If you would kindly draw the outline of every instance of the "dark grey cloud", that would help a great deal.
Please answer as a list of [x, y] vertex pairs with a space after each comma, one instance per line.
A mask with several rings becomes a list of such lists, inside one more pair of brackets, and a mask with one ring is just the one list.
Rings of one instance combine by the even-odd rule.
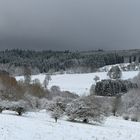
[[0, 0], [0, 49], [12, 48], [37, 49], [37, 50], [41, 49], [64, 50], [62, 49], [79, 50], [86, 50], [102, 48], [103, 49], [123, 49], [140, 48], [140, 15], [139, 17], [140, 9], [140, 0], [76, 0], [14, 0]]

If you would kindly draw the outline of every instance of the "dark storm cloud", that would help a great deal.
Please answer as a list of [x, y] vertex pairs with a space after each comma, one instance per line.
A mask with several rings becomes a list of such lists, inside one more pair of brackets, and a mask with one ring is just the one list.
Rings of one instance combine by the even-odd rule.
[[140, 48], [140, 15], [139, 17], [140, 9], [140, 0], [76, 0], [18, 0], [0, 0], [0, 49], [13, 48], [44, 49], [61, 50], [65, 49], [76, 50], [86, 50], [102, 48], [105, 49], [121, 49], [136, 48]]

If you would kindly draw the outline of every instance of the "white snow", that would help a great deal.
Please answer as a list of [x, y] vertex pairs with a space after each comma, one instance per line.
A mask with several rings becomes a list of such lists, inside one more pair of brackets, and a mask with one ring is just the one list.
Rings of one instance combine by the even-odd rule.
[[58, 120], [57, 124], [54, 121], [47, 113], [43, 111], [41, 112], [30, 112], [22, 116], [17, 116], [14, 112], [6, 111], [1, 114], [0, 115], [0, 140], [139, 140], [140, 138], [140, 123], [138, 122], [125, 121], [120, 118], [111, 117], [107, 119], [105, 123], [101, 125], [96, 126], [98, 125], [85, 124], [79, 123], [69, 122], [65, 120]]
[[[69, 122], [64, 119], [60, 120], [59, 119], [57, 124], [52, 118], [50, 118], [49, 114], [44, 111], [38, 112], [29, 112], [20, 117], [21, 116], [17, 116], [15, 112], [6, 111], [1, 114], [0, 115], [0, 140], [140, 140], [140, 122], [136, 122], [126, 121], [120, 118], [112, 117], [107, 118], [107, 119], [104, 124], [100, 125], [95, 125], [79, 123]], [[52, 79], [49, 83], [49, 88], [54, 85], [60, 86], [61, 90], [67, 90], [73, 92], [80, 95], [87, 94], [89, 93], [90, 86], [96, 82], [93, 80], [96, 75], [100, 77], [100, 80], [104, 79], [108, 79], [107, 72], [95, 72], [97, 73], [79, 74], [72, 74], [52, 75], [51, 77]], [[122, 79], [128, 79], [132, 78], [137, 75], [140, 71], [132, 71], [128, 72], [128, 71], [122, 73]], [[38, 74], [40, 75], [35, 75], [31, 76], [32, 80], [37, 79], [39, 79], [42, 85], [45, 77], [45, 74]], [[19, 76], [21, 77], [16, 77], [17, 80], [23, 79], [23, 76]]]
[[[96, 75], [100, 77], [100, 80], [104, 79], [108, 79], [109, 77], [107, 76], [107, 72], [95, 72], [97, 73], [80, 74], [69, 74], [53, 75], [51, 76], [52, 80], [50, 81], [48, 86], [49, 88], [54, 85], [55, 85], [59, 86], [61, 90], [74, 92], [75, 93], [79, 95], [88, 95], [89, 93], [90, 88], [92, 84], [95, 84], [94, 78]], [[128, 71], [126, 72], [122, 72], [122, 79], [130, 79], [137, 75], [140, 72], [138, 71]], [[43, 83], [45, 76], [45, 74], [41, 74], [37, 75], [33, 75], [32, 77], [32, 80], [37, 79], [39, 79], [40, 82]], [[16, 77], [17, 80], [23, 79], [23, 76], [18, 76], [20, 77]]]
[[137, 64], [134, 62], [130, 63], [123, 63], [111, 65], [107, 65], [103, 67], [99, 68], [100, 73], [101, 72], [104, 72], [109, 71], [112, 66], [117, 66], [122, 70], [120, 71], [125, 71], [123, 70], [127, 71], [131, 71], [127, 68], [130, 66], [131, 68], [133, 64], [133, 67], [134, 65], [133, 70], [137, 71], [140, 70], [140, 63]]

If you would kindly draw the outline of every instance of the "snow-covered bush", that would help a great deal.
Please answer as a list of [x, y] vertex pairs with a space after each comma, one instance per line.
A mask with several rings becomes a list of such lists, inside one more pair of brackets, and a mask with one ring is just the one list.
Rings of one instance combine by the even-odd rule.
[[55, 86], [55, 85], [51, 87], [50, 90], [52, 98], [56, 96], [60, 96], [61, 92], [61, 91], [59, 86]]
[[63, 115], [65, 111], [66, 106], [63, 102], [59, 101], [52, 101], [48, 104], [47, 108], [47, 112], [48, 110], [51, 114], [51, 117], [55, 119], [58, 119], [63, 116]]
[[28, 110], [44, 109], [46, 108], [48, 103], [48, 99], [46, 98], [39, 98], [31, 95], [27, 93], [24, 95], [24, 100], [25, 100], [28, 107]]
[[140, 89], [140, 71], [137, 76], [135, 76], [132, 80], [133, 83], [137, 83], [138, 88]]
[[47, 98], [40, 98], [42, 99], [38, 99], [38, 109], [46, 109], [46, 107], [47, 107], [49, 102]]
[[63, 116], [63, 111], [59, 105], [56, 105], [56, 106], [52, 112], [51, 113], [51, 117], [55, 119], [58, 119]]
[[130, 117], [131, 121], [138, 122], [139, 121], [139, 117], [140, 117], [138, 114], [134, 114], [130, 115]]
[[108, 76], [112, 79], [117, 79], [121, 78], [122, 74], [121, 70], [120, 70], [119, 66], [112, 66], [108, 73]]
[[85, 122], [89, 122], [90, 120], [90, 122], [94, 121], [95, 122], [99, 122], [101, 123], [104, 119], [104, 113], [102, 109], [101, 105], [98, 101], [94, 96], [88, 96], [90, 97], [85, 97], [77, 99], [68, 104], [66, 110], [66, 115], [68, 116], [69, 120], [76, 120]]
[[4, 110], [9, 110], [17, 112], [19, 116], [20, 115], [21, 116], [26, 110], [27, 109], [26, 102], [22, 100], [18, 100], [20, 101], [1, 101], [0, 104], [0, 111], [2, 112]]
[[136, 118], [131, 118], [131, 121], [137, 122], [139, 120]]
[[128, 114], [124, 114], [123, 117], [124, 120], [129, 120], [129, 115]]
[[113, 115], [114, 115], [114, 111], [117, 107], [116, 106], [115, 97], [101, 96], [95, 96], [97, 101], [100, 102], [98, 103], [102, 105], [100, 105], [101, 107], [103, 112], [106, 117]]
[[122, 115], [126, 114], [130, 117], [128, 118], [137, 118], [138, 121], [140, 118], [140, 94], [139, 90], [132, 90], [122, 96], [121, 99], [121, 101], [120, 106], [118, 111], [120, 115]]
[[74, 99], [79, 97], [77, 94], [69, 92], [70, 91], [61, 91], [59, 86], [52, 86], [50, 90], [50, 94], [51, 98], [52, 99], [59, 96], [60, 97], [67, 99], [65, 98], [69, 99], [67, 98], [71, 99]]
[[33, 96], [27, 93], [25, 93], [24, 98], [25, 101], [27, 102], [28, 110], [36, 109], [38, 106], [38, 100], [39, 98]]

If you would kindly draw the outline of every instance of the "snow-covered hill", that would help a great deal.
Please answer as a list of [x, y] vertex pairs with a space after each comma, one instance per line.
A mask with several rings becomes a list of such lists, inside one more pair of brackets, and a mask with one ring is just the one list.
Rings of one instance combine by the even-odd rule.
[[[109, 77], [107, 76], [107, 72], [95, 72], [97, 73], [80, 74], [65, 74], [53, 75], [51, 76], [52, 80], [50, 81], [48, 86], [49, 88], [54, 85], [55, 85], [59, 86], [61, 90], [65, 90], [73, 92], [79, 95], [85, 95], [89, 94], [89, 90], [91, 86], [91, 85], [95, 83], [94, 78], [95, 76], [99, 76], [100, 80], [104, 79], [108, 79]], [[138, 71], [125, 71], [127, 72], [122, 72], [122, 79], [128, 79], [132, 78], [138, 74], [140, 72]], [[37, 79], [39, 79], [40, 82], [43, 83], [45, 76], [45, 74], [41, 74], [37, 75], [33, 75], [32, 77], [32, 80]], [[18, 76], [20, 77], [16, 77], [17, 80], [23, 79], [23, 76]]]
[[126, 121], [119, 118], [109, 117], [105, 123], [99, 126], [88, 124], [77, 123], [69, 122], [65, 120], [58, 120], [58, 123], [55, 123], [53, 119], [50, 118], [48, 114], [47, 115], [45, 111], [33, 113], [30, 112], [21, 117], [14, 114], [16, 113], [13, 112], [6, 111], [1, 114], [0, 115], [0, 140], [139, 140], [140, 138], [140, 123], [136, 122]]
[[[139, 140], [140, 138], [140, 122], [136, 122], [126, 121], [120, 118], [112, 117], [107, 118], [107, 119], [104, 124], [100, 125], [95, 125], [79, 123], [69, 122], [64, 118], [60, 120], [58, 120], [58, 123], [55, 123], [54, 119], [50, 118], [49, 114], [45, 111], [35, 112], [29, 112], [20, 117], [21, 116], [17, 116], [15, 112], [12, 112], [6, 111], [1, 114], [0, 115], [0, 140], [55, 140], [110, 140]], [[49, 83], [48, 87], [50, 88], [51, 86], [55, 85], [59, 86], [62, 90], [67, 90], [73, 92], [74, 92], [79, 95], [88, 94], [89, 94], [89, 90], [91, 85], [95, 83], [94, 78], [95, 76], [99, 76], [100, 80], [104, 79], [108, 79], [107, 72], [95, 72], [97, 73], [79, 74], [64, 74], [52, 75], [51, 78], [52, 79]], [[124, 71], [126, 72], [122, 72], [122, 79], [128, 79], [132, 78], [137, 75], [140, 71]], [[38, 74], [40, 75], [35, 75], [31, 76], [32, 80], [39, 79], [42, 85], [45, 78], [45, 74]], [[15, 78], [18, 80], [25, 78], [22, 76], [20, 76]]]
[[130, 63], [123, 63], [111, 65], [107, 65], [98, 69], [100, 72], [105, 72], [109, 71], [112, 66], [118, 66], [121, 70], [122, 71], [139, 71], [140, 69], [140, 63], [137, 63], [134, 62]]

